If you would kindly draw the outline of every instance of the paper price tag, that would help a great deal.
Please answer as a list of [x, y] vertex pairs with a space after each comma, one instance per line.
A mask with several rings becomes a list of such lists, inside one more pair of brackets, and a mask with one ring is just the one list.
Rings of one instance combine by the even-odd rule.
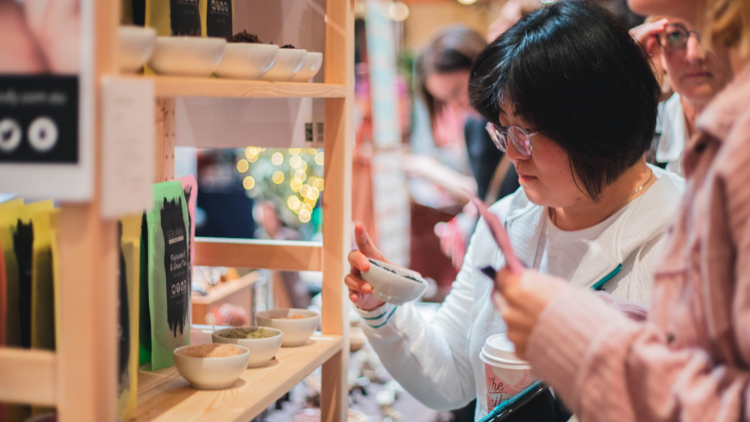
[[152, 81], [130, 80], [107, 78], [103, 81], [102, 92], [102, 182], [101, 186], [102, 216], [106, 218], [115, 218], [140, 212], [152, 205], [152, 185], [154, 178], [155, 156], [154, 140], [155, 126], [155, 108], [154, 85]]

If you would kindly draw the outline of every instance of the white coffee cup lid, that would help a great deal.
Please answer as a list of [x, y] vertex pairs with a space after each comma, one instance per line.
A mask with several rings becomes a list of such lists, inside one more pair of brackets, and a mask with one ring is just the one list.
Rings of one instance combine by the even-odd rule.
[[515, 353], [515, 346], [508, 338], [506, 334], [498, 334], [488, 337], [483, 350], [484, 355], [489, 359], [507, 364], [524, 365], [528, 365], [528, 362], [522, 360], [517, 357]]

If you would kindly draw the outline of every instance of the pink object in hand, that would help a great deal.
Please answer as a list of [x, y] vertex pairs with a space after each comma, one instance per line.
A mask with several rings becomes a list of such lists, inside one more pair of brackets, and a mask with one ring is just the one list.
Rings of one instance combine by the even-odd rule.
[[514, 252], [508, 236], [503, 224], [498, 217], [489, 211], [487, 205], [475, 196], [471, 199], [478, 209], [481, 215], [485, 220], [494, 237], [497, 244], [505, 258], [506, 264], [510, 271], [516, 274], [521, 274], [525, 268]]

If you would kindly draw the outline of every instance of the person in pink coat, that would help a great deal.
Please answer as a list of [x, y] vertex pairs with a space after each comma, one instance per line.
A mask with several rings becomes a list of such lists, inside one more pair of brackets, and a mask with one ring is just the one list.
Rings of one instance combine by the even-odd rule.
[[714, 99], [697, 119], [697, 132], [682, 161], [689, 182], [655, 273], [648, 320], [636, 323], [586, 289], [574, 288], [561, 280], [529, 270], [514, 275], [506, 267], [497, 274], [493, 298], [508, 326], [508, 336], [515, 344], [518, 355], [530, 361], [536, 374], [550, 385], [583, 422], [712, 421], [750, 421], [750, 64], [750, 0], [629, 0], [632, 10], [645, 15], [672, 16], [686, 21], [698, 29], [701, 40], [729, 59], [735, 79]]

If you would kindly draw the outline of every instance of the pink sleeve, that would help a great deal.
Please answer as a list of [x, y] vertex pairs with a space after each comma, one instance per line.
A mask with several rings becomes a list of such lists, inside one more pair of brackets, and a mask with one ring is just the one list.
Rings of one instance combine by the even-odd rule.
[[625, 299], [616, 298], [604, 291], [596, 291], [597, 296], [630, 318], [635, 321], [646, 321], [648, 314], [648, 308], [643, 304]]
[[597, 298], [594, 293], [575, 289], [566, 293], [552, 302], [542, 314], [540, 320], [531, 337], [527, 356], [537, 374], [554, 388], [564, 401], [578, 416], [581, 421], [616, 422], [682, 421], [689, 422], [750, 420], [749, 414], [741, 415], [744, 398], [750, 393], [747, 389], [750, 373], [711, 362], [707, 353], [699, 349], [671, 350], [663, 333], [652, 324], [635, 322]]

